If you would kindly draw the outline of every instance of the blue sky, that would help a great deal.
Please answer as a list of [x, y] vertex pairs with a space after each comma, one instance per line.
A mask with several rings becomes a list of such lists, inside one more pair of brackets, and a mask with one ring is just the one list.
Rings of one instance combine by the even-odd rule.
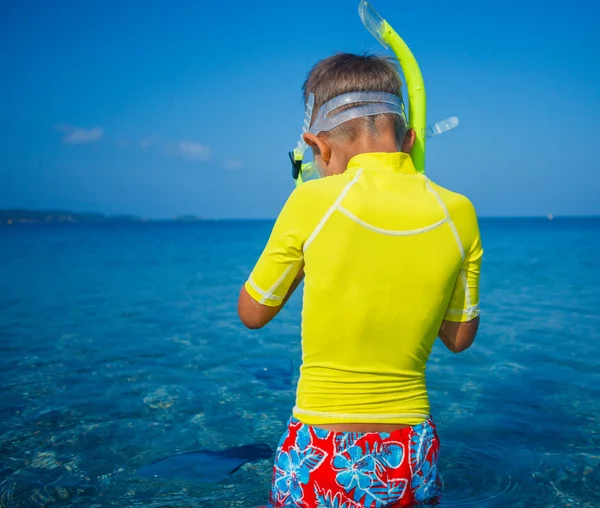
[[[298, 139], [303, 115], [300, 87], [307, 71], [318, 60], [337, 52], [385, 51], [362, 26], [357, 13], [358, 0], [323, 0], [318, 3], [202, 1], [140, 2], [78, 1], [40, 2], [5, 0], [0, 3], [0, 207], [53, 208], [166, 217], [189, 213], [208, 218], [274, 218], [293, 187], [287, 155]], [[481, 216], [600, 214], [600, 165], [597, 158], [600, 133], [600, 7], [593, 1], [416, 2], [373, 0], [373, 5], [409, 43], [421, 66], [428, 92], [428, 119], [432, 122], [456, 114], [462, 123], [456, 130], [429, 141], [427, 171], [433, 181], [470, 196]]]

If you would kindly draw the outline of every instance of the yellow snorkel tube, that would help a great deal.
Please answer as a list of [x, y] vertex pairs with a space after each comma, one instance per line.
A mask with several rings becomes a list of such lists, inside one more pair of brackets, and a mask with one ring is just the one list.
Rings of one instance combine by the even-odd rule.
[[418, 64], [412, 52], [408, 46], [387, 21], [378, 14], [367, 1], [361, 0], [359, 7], [359, 14], [364, 26], [386, 49], [390, 46], [398, 60], [405, 77], [408, 96], [409, 111], [408, 118], [410, 128], [414, 129], [416, 136], [415, 144], [411, 152], [411, 157], [416, 170], [425, 173], [426, 118], [426, 95], [424, 81]]

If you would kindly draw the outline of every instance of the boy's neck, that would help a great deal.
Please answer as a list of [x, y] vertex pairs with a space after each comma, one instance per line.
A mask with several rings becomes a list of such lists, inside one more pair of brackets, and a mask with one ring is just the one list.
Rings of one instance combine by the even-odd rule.
[[387, 135], [375, 137], [369, 136], [363, 136], [351, 143], [338, 147], [339, 152], [337, 154], [340, 159], [341, 167], [346, 168], [350, 160], [357, 155], [376, 152], [393, 153], [400, 151], [397, 142], [395, 134]]

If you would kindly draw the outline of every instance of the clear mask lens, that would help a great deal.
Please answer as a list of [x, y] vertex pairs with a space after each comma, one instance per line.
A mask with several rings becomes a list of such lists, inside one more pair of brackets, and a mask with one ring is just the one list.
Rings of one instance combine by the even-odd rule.
[[301, 172], [301, 176], [302, 182], [305, 182], [321, 178], [323, 174], [318, 164], [314, 159], [312, 152], [310, 149], [305, 152], [305, 156], [303, 162]]

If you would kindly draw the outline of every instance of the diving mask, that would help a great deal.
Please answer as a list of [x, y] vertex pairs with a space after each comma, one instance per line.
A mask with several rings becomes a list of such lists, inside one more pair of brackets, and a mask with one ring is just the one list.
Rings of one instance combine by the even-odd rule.
[[351, 92], [332, 98], [321, 106], [314, 120], [311, 125], [314, 106], [314, 95], [310, 93], [306, 105], [302, 134], [296, 148], [289, 154], [292, 165], [292, 175], [297, 185], [305, 181], [323, 176], [321, 171], [316, 161], [304, 163], [304, 154], [308, 147], [303, 137], [305, 133], [309, 132], [315, 135], [321, 132], [327, 132], [344, 123], [354, 119], [388, 113], [397, 114], [402, 118], [403, 124], [407, 125], [404, 106], [401, 98], [397, 95], [383, 92], [365, 91], [367, 92]]

